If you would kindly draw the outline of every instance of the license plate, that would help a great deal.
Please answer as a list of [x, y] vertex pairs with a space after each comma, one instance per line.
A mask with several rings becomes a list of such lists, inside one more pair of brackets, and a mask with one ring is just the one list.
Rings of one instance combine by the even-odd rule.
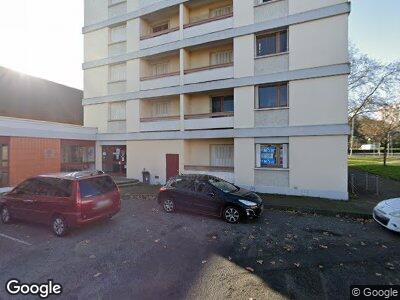
[[96, 210], [103, 209], [112, 205], [112, 201], [110, 200], [103, 200], [98, 202], [97, 202], [94, 208], [94, 210]]

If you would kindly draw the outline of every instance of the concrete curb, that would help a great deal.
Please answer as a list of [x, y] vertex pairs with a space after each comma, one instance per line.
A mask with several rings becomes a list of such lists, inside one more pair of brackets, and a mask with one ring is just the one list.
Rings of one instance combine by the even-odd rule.
[[274, 205], [264, 204], [264, 208], [269, 209], [284, 211], [293, 211], [301, 213], [315, 214], [320, 215], [334, 217], [338, 216], [359, 219], [373, 219], [372, 214], [365, 213], [359, 212], [334, 211], [330, 210], [326, 210], [315, 208], [304, 208], [288, 206], [278, 205]]

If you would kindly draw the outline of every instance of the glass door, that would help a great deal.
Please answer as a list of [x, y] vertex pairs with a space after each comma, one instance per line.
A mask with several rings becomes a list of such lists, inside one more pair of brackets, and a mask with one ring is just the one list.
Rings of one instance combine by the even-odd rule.
[[0, 141], [0, 188], [3, 187], [7, 187], [9, 184], [9, 147], [8, 143], [5, 143]]

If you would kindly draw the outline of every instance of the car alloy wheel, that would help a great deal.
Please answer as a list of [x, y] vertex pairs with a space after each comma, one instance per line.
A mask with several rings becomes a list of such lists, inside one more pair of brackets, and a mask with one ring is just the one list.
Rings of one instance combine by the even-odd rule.
[[52, 226], [53, 231], [56, 236], [60, 237], [65, 235], [67, 230], [67, 226], [65, 221], [62, 217], [58, 216], [53, 219]]
[[163, 207], [166, 212], [170, 213], [174, 211], [175, 209], [174, 203], [173, 200], [169, 199], [165, 199], [163, 202]]
[[233, 207], [227, 207], [224, 212], [224, 216], [225, 220], [229, 223], [236, 223], [238, 222], [240, 218], [240, 214], [238, 210], [239, 209], [237, 209]]
[[1, 212], [1, 219], [2, 223], [6, 224], [10, 223], [11, 218], [10, 213], [7, 207], [3, 206], [5, 207], [2, 207]]

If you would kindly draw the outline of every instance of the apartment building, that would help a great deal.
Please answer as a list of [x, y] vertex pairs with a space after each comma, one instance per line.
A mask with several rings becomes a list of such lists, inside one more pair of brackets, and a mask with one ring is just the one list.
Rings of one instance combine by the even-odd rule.
[[97, 168], [104, 168], [107, 152], [119, 159], [128, 178], [141, 178], [144, 169], [151, 173], [151, 183], [163, 183], [170, 177], [180, 173], [212, 174], [226, 179], [240, 186], [260, 192], [321, 197], [336, 199], [348, 199], [347, 186], [347, 77], [349, 72], [348, 55], [348, 16], [350, 12], [350, 3], [344, 0], [85, 0], [85, 25], [83, 29], [85, 45], [84, 80], [84, 125], [97, 128], [96, 162]]

